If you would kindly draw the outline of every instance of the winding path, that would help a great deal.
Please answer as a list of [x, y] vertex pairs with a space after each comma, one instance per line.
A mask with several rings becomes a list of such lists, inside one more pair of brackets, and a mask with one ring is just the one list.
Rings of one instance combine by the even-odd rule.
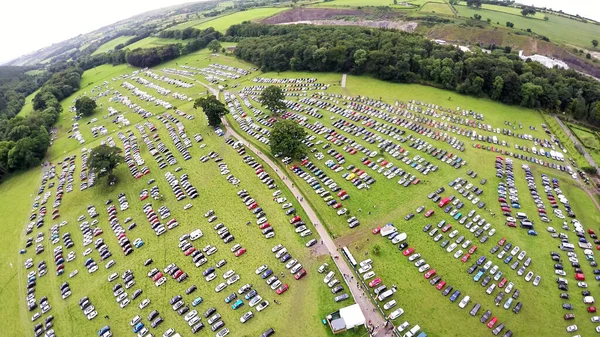
[[[344, 258], [335, 258], [340, 255], [337, 249], [336, 245], [325, 228], [320, 223], [319, 219], [314, 211], [300, 191], [293, 184], [289, 178], [271, 159], [261, 152], [253, 145], [246, 141], [246, 147], [273, 169], [280, 179], [297, 198], [296, 202], [301, 205], [321, 238], [321, 243], [317, 243], [325, 246], [333, 258], [336, 266], [343, 275], [348, 275], [349, 280], [345, 277], [343, 278], [347, 285], [355, 301], [361, 308], [367, 322], [371, 322], [373, 326], [380, 327], [371, 335], [379, 337], [388, 336], [393, 336], [392, 330], [384, 328], [385, 321], [363, 290], [358, 288], [358, 282], [355, 282], [352, 270], [346, 262]], [[225, 118], [223, 123], [227, 126], [225, 136], [233, 136], [241, 140], [246, 140], [233, 130]]]

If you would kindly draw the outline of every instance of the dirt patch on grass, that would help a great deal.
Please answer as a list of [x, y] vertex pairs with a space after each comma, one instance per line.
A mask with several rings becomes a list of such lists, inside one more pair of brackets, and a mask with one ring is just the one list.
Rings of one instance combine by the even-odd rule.
[[397, 13], [389, 11], [377, 11], [369, 10], [347, 9], [321, 8], [297, 8], [292, 10], [283, 12], [272, 17], [262, 20], [262, 23], [271, 24], [302, 24], [325, 25], [350, 26], [359, 26], [400, 30], [409, 32], [413, 32], [417, 26], [416, 22], [408, 21], [402, 21]]

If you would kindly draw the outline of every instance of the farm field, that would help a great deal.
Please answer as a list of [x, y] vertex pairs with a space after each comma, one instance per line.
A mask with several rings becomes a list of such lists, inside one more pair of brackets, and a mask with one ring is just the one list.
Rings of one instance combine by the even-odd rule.
[[[481, 8], [485, 10], [489, 10], [494, 11], [520, 16], [522, 16], [521, 11], [523, 9], [516, 7], [506, 6], [502, 6], [487, 4], [482, 4]], [[545, 15], [546, 14], [538, 12], [533, 16], [529, 16], [532, 18], [543, 20]]]
[[499, 22], [499, 25], [504, 27], [507, 21], [515, 23], [514, 29], [519, 30], [525, 30], [529, 28], [535, 33], [548, 37], [552, 42], [568, 44], [587, 47], [590, 43], [600, 32], [600, 26], [585, 23], [549, 14], [548, 13], [549, 21], [537, 19], [524, 18], [522, 15], [516, 15], [494, 11], [478, 10], [461, 5], [456, 5], [455, 7], [461, 17], [471, 17], [475, 14], [482, 14], [482, 22], [490, 18], [493, 25]]
[[127, 46], [126, 48], [131, 50], [139, 48], [150, 48], [155, 47], [172, 44], [182, 43], [182, 40], [156, 37], [150, 36], [152, 37], [147, 37], [132, 44]]
[[597, 149], [600, 148], [600, 144], [597, 136], [592, 132], [594, 131], [584, 129], [583, 127], [568, 123], [566, 124], [570, 129], [582, 142], [585, 147], [593, 149]]
[[[394, 5], [393, 1], [385, 0], [374, 0], [367, 3], [363, 1], [359, 0], [335, 0], [333, 1], [323, 2], [319, 2], [311, 5], [311, 6], [322, 7], [356, 7], [375, 6], [373, 7], [382, 6], [386, 6], [394, 8], [406, 8], [408, 7], [398, 4], [399, 5]], [[433, 3], [443, 3], [443, 0], [434, 0], [430, 1], [426, 0], [410, 0], [404, 2], [420, 6], [428, 2]], [[401, 1], [398, 2], [401, 3]]]
[[[400, 252], [386, 240], [369, 233], [371, 228], [393, 222], [399, 231], [408, 233], [408, 244], [422, 254], [443, 279], [462, 293], [461, 298], [466, 294], [471, 296], [472, 303], [480, 303], [503, 323], [517, 335], [549, 335], [566, 336], [562, 320], [554, 318], [564, 314], [557, 292], [554, 288], [552, 264], [548, 256], [551, 250], [557, 250], [556, 243], [544, 229], [545, 224], [537, 218], [539, 236], [528, 236], [525, 230], [506, 227], [501, 217], [491, 215], [489, 208], [498, 213], [493, 189], [498, 181], [491, 166], [497, 153], [476, 151], [467, 145], [465, 152], [459, 154], [468, 162], [467, 167], [479, 173], [476, 180], [465, 175], [465, 171], [442, 166], [433, 176], [425, 178], [421, 184], [409, 187], [407, 192], [401, 187], [372, 172], [380, 180], [368, 192], [358, 191], [338, 175], [349, 173], [344, 169], [336, 174], [322, 164], [329, 156], [320, 161], [311, 154], [308, 160], [335, 180], [342, 189], [353, 195], [342, 203], [362, 222], [358, 229], [348, 229], [343, 217], [339, 217], [313, 193], [313, 189], [293, 173], [292, 180], [309, 200], [340, 245], [347, 245], [358, 261], [368, 257], [373, 259], [373, 270], [383, 279], [387, 286], [397, 285], [398, 293], [393, 297], [405, 311], [402, 321], [407, 320], [412, 324], [418, 323], [430, 336], [463, 336], [485, 328], [474, 318], [466, 319], [467, 309], [461, 311], [429, 285], [415, 269], [403, 264], [407, 262], [401, 256], [395, 257]], [[369, 97], [393, 103], [395, 99], [404, 102], [415, 98], [429, 103], [459, 106], [465, 110], [474, 105], [472, 110], [485, 115], [485, 122], [500, 126], [507, 122], [519, 121], [525, 129], [536, 137], [544, 137], [541, 125], [544, 121], [541, 115], [535, 112], [460, 96], [453, 93], [449, 104], [442, 91], [424, 87], [383, 83], [363, 77], [348, 77], [346, 89], [341, 89], [329, 74], [312, 74], [318, 83], [331, 85], [325, 93]], [[486, 202], [486, 210], [478, 210], [467, 202], [464, 213], [474, 209], [492, 225], [496, 232], [485, 244], [478, 243], [480, 237], [476, 237], [427, 199], [427, 195], [442, 186], [446, 188], [446, 196], [455, 193], [447, 184], [460, 176], [487, 191], [479, 197]], [[539, 308], [528, 312], [524, 309], [517, 315], [504, 309], [495, 308], [492, 296], [485, 295], [483, 288], [467, 278], [466, 270], [481, 255], [487, 255], [522, 294], [518, 299], [525, 306]], [[436, 224], [441, 220], [449, 221], [468, 240], [473, 240], [478, 247], [470, 263], [462, 263], [441, 252], [439, 245], [446, 237], [437, 243], [421, 230], [426, 223]], [[569, 176], [551, 169], [529, 164], [540, 187], [542, 173], [559, 178], [563, 193], [579, 205], [572, 207], [581, 222], [589, 225], [595, 223], [600, 217], [592, 201]], [[526, 270], [542, 276], [542, 283], [536, 288], [495, 257], [490, 258], [489, 251], [501, 237], [526, 251], [534, 263]], [[531, 211], [535, 206], [530, 196], [525, 195], [528, 191], [519, 159], [514, 159], [517, 190], [521, 191], [522, 209]], [[324, 109], [318, 109], [324, 117], [318, 119], [299, 113], [309, 126], [318, 121], [329, 127], [340, 117]], [[584, 319], [575, 321], [585, 331], [593, 332], [595, 326], [586, 322], [585, 306], [575, 304], [575, 315]], [[364, 168], [359, 160], [361, 154], [349, 155], [336, 146], [332, 147], [344, 154], [345, 163], [340, 166]], [[306, 78], [310, 73], [292, 73], [278, 74], [270, 73], [261, 75], [268, 78]], [[427, 220], [414, 211], [421, 204], [437, 213]], [[329, 142], [317, 134], [311, 142], [317, 144], [315, 150], [325, 152], [320, 146]], [[249, 136], [248, 140], [266, 152], [267, 146]], [[239, 127], [231, 114], [228, 119], [239, 134], [245, 131]], [[430, 317], [432, 310], [438, 324], [423, 322], [423, 317]], [[592, 267], [585, 265], [581, 267], [586, 275], [591, 274]], [[404, 218], [410, 212], [417, 214], [415, 218], [407, 222]], [[553, 226], [560, 227], [560, 219], [553, 217]], [[484, 187], [477, 182], [482, 178], [489, 180]], [[342, 134], [360, 143], [360, 139], [346, 133]], [[535, 317], [541, 324], [527, 324]], [[465, 322], [459, 327], [450, 324], [457, 321]], [[387, 155], [381, 156], [386, 160], [395, 160]], [[378, 253], [373, 254], [375, 245], [379, 246]], [[336, 104], [342, 102], [338, 96], [334, 99]], [[485, 114], [498, 109], [501, 113]], [[361, 228], [363, 224], [369, 224], [369, 229]], [[256, 117], [259, 124], [263, 124], [261, 117]], [[534, 125], [534, 131], [527, 128]], [[244, 82], [246, 86], [253, 84]]]
[[454, 14], [451, 9], [447, 3], [439, 3], [429, 2], [424, 4], [424, 5], [420, 7], [419, 11], [423, 13], [434, 13], [444, 15], [454, 16]]
[[[59, 134], [48, 158], [55, 165], [65, 157], [75, 155], [76, 175], [80, 173], [82, 162], [82, 148], [90, 149], [111, 136], [118, 146], [124, 146], [117, 136], [119, 131], [131, 130], [136, 135], [141, 156], [152, 173], [136, 181], [124, 164], [115, 171], [121, 182], [113, 187], [98, 186], [79, 192], [80, 179], [75, 177], [73, 192], [66, 193], [60, 208], [60, 221], [67, 221], [66, 225], [60, 228], [60, 235], [70, 233], [74, 243], [75, 261], [66, 263], [65, 275], [56, 277], [53, 270], [38, 280], [36, 296], [48, 296], [55, 317], [54, 328], [58, 335], [92, 336], [107, 323], [115, 334], [124, 335], [132, 329], [128, 323], [137, 313], [145, 318], [152, 309], [158, 309], [165, 322], [157, 329], [150, 329], [158, 335], [171, 326], [185, 335], [190, 329], [181, 317], [168, 308], [169, 299], [194, 284], [199, 288], [193, 295], [183, 295], [186, 305], [200, 295], [204, 301], [196, 308], [201, 314], [211, 306], [215, 306], [234, 335], [258, 335], [269, 327], [279, 331], [301, 331], [313, 335], [333, 335], [320, 320], [338, 308], [350, 304], [348, 300], [335, 304], [331, 292], [315, 269], [325, 261], [332, 265], [330, 256], [303, 247], [313, 237], [301, 238], [287, 223], [287, 218], [279, 205], [272, 200], [271, 192], [256, 176], [253, 169], [243, 163], [240, 155], [207, 127], [203, 114], [192, 109], [193, 102], [179, 104], [178, 109], [197, 116], [193, 121], [177, 116], [183, 123], [189, 136], [200, 133], [205, 139], [188, 150], [194, 158], [186, 162], [176, 153], [177, 164], [161, 171], [149, 152], [134, 124], [144, 122], [141, 117], [121, 104], [109, 101], [110, 95], [98, 97], [99, 108], [97, 114], [79, 120], [81, 133], [86, 142], [81, 145], [69, 136], [72, 114], [68, 112], [73, 98], [84, 94], [93, 96], [104, 90], [117, 90], [129, 96], [129, 91], [121, 87], [122, 76], [136, 70], [125, 65], [114, 67], [106, 65], [84, 72], [81, 90], [63, 103], [65, 112], [58, 125]], [[8, 227], [6, 232], [21, 236], [23, 241], [6, 242], [2, 251], [5, 263], [14, 265], [15, 273], [3, 275], [3, 291], [11, 294], [3, 297], [2, 317], [13, 317], [18, 323], [10, 326], [9, 335], [31, 335], [30, 312], [24, 307], [7, 303], [24, 303], [26, 270], [21, 267], [27, 258], [34, 257], [35, 265], [43, 259], [52, 268], [51, 248], [56, 246], [44, 241], [46, 251], [36, 256], [31, 250], [26, 255], [18, 255], [26, 237], [21, 225]], [[90, 255], [101, 268], [89, 276], [83, 265], [83, 236], [78, 227], [77, 216], [86, 214], [87, 205], [95, 205], [99, 215], [98, 227], [105, 231], [101, 236], [108, 246], [117, 265], [107, 270], [95, 251]], [[10, 178], [0, 186], [3, 198], [9, 197], [20, 205], [13, 208], [7, 224], [26, 224], [28, 211], [41, 179], [40, 171], [36, 169]], [[140, 238], [146, 243], [127, 258], [123, 255], [107, 221], [105, 201], [112, 198], [118, 209], [117, 194], [125, 192], [130, 208], [117, 213], [121, 225], [127, 217], [132, 217], [137, 227], [126, 232], [130, 240]], [[139, 191], [157, 185], [164, 201], [151, 200], [153, 207], [167, 206], [180, 225], [162, 236], [155, 236], [140, 210], [150, 199], [139, 201]], [[243, 325], [239, 321], [240, 315], [251, 309], [247, 304], [236, 312], [222, 302], [227, 295], [248, 282], [271, 304], [264, 312], [256, 313], [251, 321]], [[180, 236], [197, 228], [204, 232], [204, 237], [192, 243], [198, 250], [211, 242], [219, 250], [204, 267], [198, 268], [176, 247]], [[108, 275], [116, 271], [120, 273], [131, 268], [137, 284], [130, 291], [142, 288], [143, 294], [122, 310], [110, 295], [115, 282], [107, 282]], [[251, 194], [267, 214], [276, 231], [275, 239], [265, 240], [253, 222], [257, 220], [235, 194], [243, 188]], [[201, 196], [197, 199], [177, 202], [163, 177], [166, 170], [177, 175], [187, 174]], [[145, 274], [153, 267], [162, 269], [173, 261], [191, 276], [181, 284], [170, 278], [163, 287], [155, 287]], [[275, 260], [270, 250], [278, 243], [284, 244], [288, 251], [308, 272], [308, 276], [297, 282], [282, 263]], [[290, 289], [279, 297], [253, 271], [262, 264], [268, 264]], [[236, 238], [232, 244], [222, 244], [212, 227], [203, 215], [211, 208]], [[235, 176], [241, 180], [239, 188], [227, 182], [214, 161], [199, 164], [199, 157], [216, 150]], [[117, 109], [133, 124], [125, 128], [112, 128], [110, 119], [103, 119], [109, 105]], [[99, 314], [92, 322], [87, 320], [75, 302], [88, 295]], [[214, 287], [224, 280], [220, 275], [231, 269], [241, 276], [240, 280], [221, 293], [214, 293]], [[219, 281], [205, 282], [200, 272], [221, 259], [227, 259], [227, 265], [217, 270]], [[185, 56], [190, 66], [204, 67], [208, 65], [208, 50]], [[162, 122], [153, 117], [147, 120], [158, 127], [158, 134], [169, 149], [177, 152]], [[61, 299], [57, 288], [63, 281], [68, 281], [73, 294], [66, 300]], [[204, 94], [203, 87], [176, 88], [171, 89], [197, 97]], [[229, 250], [236, 242], [249, 250], [238, 259]], [[108, 127], [108, 134], [94, 138], [89, 130], [102, 125]], [[133, 96], [131, 100], [158, 114], [165, 112], [163, 108], [145, 104]], [[362, 336], [364, 328], [346, 332], [341, 336]], [[151, 299], [149, 307], [143, 310], [137, 308], [143, 298]], [[293, 202], [294, 196], [282, 187], [282, 196]], [[45, 232], [55, 222], [49, 219], [40, 232]], [[155, 262], [145, 268], [142, 262], [151, 257]], [[224, 59], [225, 64], [239, 65], [234, 59]], [[183, 211], [183, 205], [189, 202], [195, 207]], [[66, 276], [77, 269], [80, 273], [72, 278]], [[297, 208], [297, 214], [305, 218], [302, 208]], [[147, 185], [149, 178], [157, 179], [155, 184]], [[183, 169], [177, 174], [174, 170], [177, 165]], [[198, 335], [211, 335], [205, 330]], [[164, 88], [171, 85], [159, 82]], [[160, 94], [148, 88], [155, 96]], [[168, 98], [175, 103], [179, 101], [174, 98]], [[46, 186], [48, 191], [56, 191]]]
[[107, 52], [112, 50], [119, 44], [127, 42], [127, 41], [133, 37], [134, 36], [120, 36], [116, 38], [105, 43], [98, 48], [92, 55], [95, 55], [101, 53]]
[[[31, 314], [25, 306], [25, 285], [28, 271], [21, 266], [31, 256], [36, 266], [43, 259], [53, 268], [49, 227], [64, 220], [67, 224], [59, 228], [60, 236], [69, 232], [74, 242], [75, 261], [65, 263], [65, 274], [57, 277], [53, 269], [37, 280], [36, 296], [48, 296], [57, 335], [92, 336], [107, 323], [116, 335], [131, 334], [130, 319], [139, 314], [148, 326], [147, 315], [156, 308], [166, 321], [151, 333], [159, 335], [170, 326], [185, 335], [191, 328], [166, 304], [175, 294], [182, 294], [186, 305], [200, 295], [204, 301], [196, 308], [200, 314], [214, 305], [233, 336], [258, 335], [269, 327], [291, 336], [334, 336], [321, 320], [335, 309], [351, 304], [351, 299], [337, 304], [317, 268], [325, 262], [333, 266], [332, 260], [319, 243], [307, 250], [304, 246], [311, 238], [319, 239], [312, 224], [305, 225], [314, 233], [300, 238], [272, 194], [232, 146], [207, 126], [203, 112], [193, 109], [193, 99], [206, 95], [207, 76], [199, 73], [217, 64], [251, 70], [253, 66], [227, 55], [214, 56], [205, 49], [149, 69], [153, 73], [195, 85], [181, 88], [137, 72], [129, 66], [101, 66], [84, 72], [79, 91], [62, 102], [64, 112], [56, 126], [59, 134], [47, 158], [61, 172], [60, 160], [75, 155], [72, 190], [62, 200], [59, 219], [52, 221], [47, 213], [44, 226], [27, 235], [24, 231], [42, 177], [39, 168], [12, 177], [0, 186], [0, 203], [16, 206], [0, 211], [7, 221], [2, 225], [20, 241], [4, 238], [1, 255], [12, 272], [0, 277], [3, 287], [1, 315], [14, 320], [9, 335], [31, 335]], [[571, 336], [564, 331], [568, 324], [578, 324], [581, 333], [593, 334], [595, 326], [581, 301], [571, 267], [566, 265], [571, 301], [560, 300], [550, 251], [558, 251], [566, 262], [568, 256], [557, 248], [559, 241], [546, 231], [548, 224], [577, 242], [570, 218], [563, 220], [551, 211], [548, 200], [542, 197], [552, 223], [542, 223], [529, 191], [522, 164], [529, 164], [538, 190], [543, 193], [542, 174], [557, 179], [577, 218], [587, 230], [600, 221], [595, 204], [567, 173], [510, 155], [533, 156], [515, 146], [532, 147], [535, 142], [511, 134], [527, 134], [542, 141], [550, 138], [543, 130], [544, 117], [538, 112], [424, 86], [387, 83], [363, 76], [347, 76], [345, 89], [340, 86], [341, 74], [299, 73], [265, 73], [255, 70], [238, 78], [223, 79], [233, 70], [218, 72], [220, 79], [210, 87], [228, 84], [219, 97], [230, 105], [231, 112], [226, 118], [230, 127], [266, 154], [271, 153], [264, 140], [273, 123], [255, 98], [271, 79], [305, 79], [296, 84], [277, 84], [288, 92], [289, 107], [284, 117], [299, 122], [311, 137], [306, 141], [311, 150], [303, 164], [300, 160], [286, 165], [272, 156], [311, 205], [339, 247], [347, 246], [358, 262], [371, 257], [374, 277], [398, 291], [385, 301], [374, 301], [386, 315], [401, 307], [405, 313], [391, 322], [395, 327], [406, 321], [420, 326], [429, 336], [446, 337], [490, 334], [479, 318], [486, 309], [517, 336]], [[80, 191], [83, 148], [89, 149], [111, 140], [123, 149], [119, 134], [132, 133], [145, 163], [133, 167], [147, 166], [151, 173], [135, 180], [125, 163], [116, 170], [120, 182], [115, 186], [96, 186]], [[511, 212], [526, 212], [535, 223], [536, 235], [527, 235], [527, 230], [506, 226], [497, 201], [499, 183], [494, 166], [495, 157], [513, 158], [515, 183], [520, 205]], [[391, 223], [407, 236], [406, 242], [451, 286], [462, 293], [454, 303], [443, 297], [389, 239], [371, 233], [373, 229]], [[88, 275], [83, 263], [83, 237], [77, 219], [89, 207], [95, 205], [103, 239], [117, 264], [107, 270], [95, 249], [89, 256], [97, 262], [100, 270]], [[465, 271], [484, 254], [521, 293], [506, 309], [494, 304], [494, 297], [505, 290], [494, 289], [491, 295]], [[129, 216], [138, 226], [125, 232], [130, 241], [140, 238], [146, 243], [126, 258], [109, 226], [105, 202], [110, 198], [119, 210], [118, 193], [125, 193], [130, 209], [116, 212], [121, 226]], [[538, 287], [509, 267], [517, 258], [506, 265], [497, 255], [489, 252], [503, 236], [512, 246], [519, 246], [533, 262], [526, 270], [542, 277]], [[142, 288], [143, 294], [122, 310], [112, 296], [113, 283], [106, 282], [109, 274], [132, 269], [136, 283], [128, 292]], [[191, 245], [198, 249], [212, 243], [219, 250], [199, 269], [177, 247], [180, 236], [198, 228], [205, 234]], [[472, 223], [476, 213], [488, 227], [477, 235], [427, 198], [441, 186], [440, 197], [456, 196], [465, 206], [453, 210]], [[271, 303], [263, 313], [250, 308], [245, 299], [243, 308], [234, 310], [222, 300], [245, 283], [253, 284], [260, 295]], [[148, 201], [155, 210], [165, 205], [180, 225], [156, 237], [141, 209]], [[342, 205], [334, 211], [302, 176], [301, 170], [314, 176], [319, 169], [340, 187], [330, 195]], [[264, 210], [277, 236], [265, 240], [253, 215], [235, 193], [244, 188]], [[188, 150], [192, 158], [187, 162], [175, 146], [165, 123], [158, 118], [166, 113], [180, 121], [192, 144]], [[161, 170], [144, 142], [144, 134], [156, 134], [178, 161]], [[177, 202], [164, 173], [186, 175], [201, 197]], [[169, 277], [165, 284], [157, 288], [146, 275], [151, 268], [163, 269], [172, 261], [191, 276], [181, 284]], [[81, 95], [97, 97], [98, 112], [79, 121], [76, 137], [70, 106]], [[269, 250], [280, 242], [309, 274], [298, 281]], [[281, 296], [275, 294], [254, 271], [265, 263], [291, 288]], [[135, 96], [121, 84], [126, 82], [177, 107], [184, 115]], [[44, 233], [44, 252], [36, 256], [32, 245], [23, 256], [18, 254], [26, 239], [40, 232]], [[460, 177], [483, 191], [480, 195], [461, 196], [449, 183]], [[89, 322], [75, 303], [83, 296], [89, 296], [99, 315]], [[422, 228], [428, 223], [435, 227], [442, 219], [452, 225], [437, 242]], [[593, 296], [597, 282], [582, 250], [576, 250]], [[213, 292], [227, 270], [233, 270], [241, 279], [220, 293]], [[203, 281], [201, 272], [221, 259], [227, 259], [214, 282]], [[147, 119], [118, 101], [115, 90], [154, 115]], [[135, 81], [135, 75], [188, 97], [181, 100]], [[277, 187], [303, 220], [307, 216], [295, 202], [296, 196], [276, 179]], [[460, 236], [473, 242], [450, 253], [439, 247], [444, 240], [456, 241]], [[221, 221], [236, 238], [225, 245], [212, 227]], [[215, 160], [199, 161], [214, 150], [231, 171], [222, 175]], [[140, 199], [140, 192], [157, 185], [164, 200]], [[424, 151], [428, 145], [446, 153], [456, 168]], [[573, 303], [576, 320], [566, 324], [562, 303]], [[116, 116], [107, 117], [108, 107], [115, 108], [131, 125], [111, 122]], [[57, 288], [66, 280], [74, 293], [63, 301]], [[56, 177], [45, 184], [51, 203], [56, 194]], [[368, 185], [352, 175], [362, 170], [376, 180]], [[384, 139], [404, 150], [396, 155], [384, 150]], [[236, 242], [249, 250], [238, 258], [229, 250]], [[256, 317], [242, 325], [240, 315], [251, 309]], [[470, 130], [487, 139], [498, 137], [498, 144], [465, 135]], [[210, 224], [203, 214], [212, 208], [219, 219]], [[466, 264], [460, 260], [473, 245], [478, 247]], [[476, 318], [468, 315], [475, 302], [483, 305]], [[164, 68], [192, 71], [193, 75], [165, 73]], [[403, 186], [399, 181], [412, 175], [420, 182]], [[464, 310], [457, 307], [464, 294], [472, 299]], [[349, 228], [347, 219], [354, 216], [360, 221], [359, 227]], [[558, 160], [536, 156], [550, 165], [565, 165]], [[230, 173], [241, 181], [237, 187], [225, 180]], [[138, 305], [146, 297], [152, 301], [146, 309], [138, 309]], [[364, 336], [363, 328], [339, 336]], [[386, 171], [393, 167], [404, 170], [391, 178]], [[192, 283], [199, 287], [192, 295], [183, 295]], [[391, 310], [382, 308], [391, 298], [398, 302]], [[517, 315], [511, 311], [519, 301], [524, 307]], [[268, 175], [275, 177], [274, 171], [259, 160]], [[339, 192], [344, 191], [351, 197], [340, 201]], [[147, 267], [142, 264], [150, 256], [155, 261]], [[199, 336], [213, 335], [206, 326]], [[423, 214], [430, 209], [436, 212], [428, 219]], [[204, 138], [200, 143], [192, 139], [198, 133]], [[95, 137], [93, 127], [106, 133]], [[80, 272], [73, 279], [67, 276], [76, 269]], [[364, 156], [376, 164], [368, 168]], [[470, 199], [486, 202], [481, 208]], [[152, 123], [159, 131], [151, 132], [148, 123]], [[371, 153], [355, 152], [361, 146]], [[469, 177], [468, 171], [478, 172], [477, 177]], [[346, 208], [346, 214], [338, 216], [337, 211]], [[568, 229], [561, 229], [563, 221], [568, 221]], [[254, 81], [257, 77], [269, 79], [265, 82]], [[353, 278], [365, 277], [357, 271]], [[506, 304], [508, 293], [499, 304]], [[189, 202], [193, 208], [182, 209]], [[566, 213], [563, 203], [558, 208]]]
[[287, 8], [280, 8], [269, 7], [265, 8], [258, 8], [240, 12], [236, 12], [228, 15], [218, 17], [213, 20], [209, 20], [202, 23], [193, 27], [199, 29], [204, 29], [212, 27], [216, 30], [224, 33], [231, 25], [238, 24], [245, 21], [253, 21], [265, 18], [271, 16], [280, 12], [289, 9]]
[[19, 116], [26, 116], [32, 112], [33, 110], [33, 105], [32, 101], [35, 96], [39, 91], [40, 90], [36, 90], [36, 91], [29, 95], [25, 98], [25, 103], [18, 115]]

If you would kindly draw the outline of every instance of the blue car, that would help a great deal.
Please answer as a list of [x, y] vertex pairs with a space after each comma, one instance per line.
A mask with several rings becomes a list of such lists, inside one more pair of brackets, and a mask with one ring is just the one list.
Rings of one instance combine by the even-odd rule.
[[514, 256], [510, 255], [504, 259], [504, 263], [507, 264], [511, 262], [513, 258], [513, 257]]
[[456, 300], [460, 295], [461, 294], [459, 290], [457, 290], [451, 295], [450, 300], [451, 302], [455, 302]]
[[133, 332], [136, 333], [140, 331], [144, 326], [145, 325], [141, 322], [140, 322], [133, 327]]
[[528, 233], [528, 235], [535, 236], [537, 236], [538, 235], [536, 231], [534, 230], [529, 230]]
[[484, 274], [484, 272], [485, 271], [481, 270], [474, 276], [473, 280], [476, 282], [478, 282]]
[[202, 297], [198, 297], [192, 301], [192, 306], [194, 307], [202, 303], [203, 302], [203, 298]]
[[478, 262], [476, 262], [478, 266], [482, 265], [485, 262], [486, 258], [485, 256], [481, 256], [477, 261]]
[[232, 309], [236, 310], [236, 309], [240, 308], [244, 304], [242, 300], [240, 299], [239, 299], [232, 305]]
[[264, 279], [265, 279], [273, 274], [273, 271], [270, 269], [266, 271], [262, 274], [261, 273], [261, 278]]
[[109, 326], [105, 326], [98, 331], [98, 336], [101, 336], [107, 332], [110, 331], [110, 327]]

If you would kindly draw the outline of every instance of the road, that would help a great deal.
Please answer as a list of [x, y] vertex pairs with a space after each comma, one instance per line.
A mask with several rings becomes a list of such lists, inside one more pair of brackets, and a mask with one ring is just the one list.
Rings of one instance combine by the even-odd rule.
[[570, 139], [574, 144], [579, 144], [581, 147], [583, 151], [583, 155], [590, 165], [598, 170], [598, 167], [595, 162], [585, 149], [585, 147], [579, 141], [571, 132], [571, 131], [567, 126], [563, 124], [562, 120], [556, 116], [553, 116], [557, 122], [568, 136]]
[[[394, 335], [389, 329], [384, 328], [385, 321], [368, 297], [359, 287], [358, 283], [354, 279], [351, 267], [347, 263], [338, 250], [336, 245], [325, 228], [320, 223], [319, 219], [314, 211], [300, 191], [294, 185], [286, 174], [280, 170], [278, 166], [267, 156], [261, 152], [254, 146], [247, 142], [246, 147], [273, 169], [281, 180], [297, 198], [297, 202], [301, 205], [321, 238], [321, 243], [316, 243], [325, 245], [336, 265], [342, 275], [348, 275], [348, 280], [345, 276], [344, 279], [355, 301], [361, 308], [367, 322], [371, 322], [376, 328], [373, 336], [381, 337]], [[225, 136], [233, 136], [241, 140], [245, 138], [238, 134], [232, 129], [227, 120], [223, 122], [227, 126]]]

